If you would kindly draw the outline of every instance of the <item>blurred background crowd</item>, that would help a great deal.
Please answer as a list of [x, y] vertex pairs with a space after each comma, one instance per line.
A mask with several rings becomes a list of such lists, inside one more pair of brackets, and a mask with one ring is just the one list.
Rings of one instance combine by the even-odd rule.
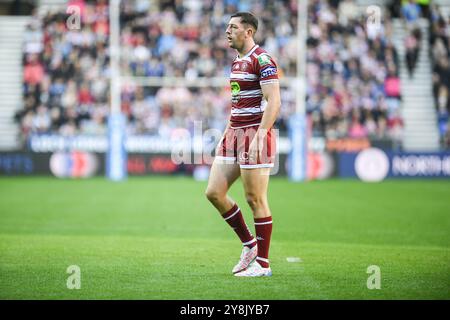
[[[365, 15], [359, 13], [352, 0], [310, 0], [308, 6], [307, 75], [307, 112], [312, 134], [333, 139], [345, 137], [401, 140], [403, 125], [400, 106], [399, 56], [392, 42], [391, 10], [384, 12], [380, 28], [368, 28]], [[236, 52], [228, 47], [224, 34], [230, 15], [238, 11], [252, 11], [259, 19], [260, 25], [255, 40], [277, 60], [281, 80], [295, 77], [298, 44], [296, 40], [297, 20], [297, 1], [288, 0], [266, 1], [211, 0], [205, 1], [163, 1], [123, 0], [121, 6], [121, 71], [123, 76], [144, 77], [183, 77], [191, 81], [204, 77], [227, 77]], [[24, 68], [24, 108], [17, 115], [24, 137], [32, 133], [58, 133], [63, 135], [86, 134], [105, 134], [109, 105], [108, 1], [71, 0], [69, 4], [81, 7], [81, 30], [68, 30], [66, 24], [67, 14], [63, 12], [49, 12], [44, 15], [35, 14], [26, 31], [23, 60]], [[177, 128], [193, 128], [193, 121], [202, 121], [204, 129], [212, 128], [223, 129], [227, 121], [231, 101], [229, 87], [142, 86], [131, 83], [124, 83], [122, 90], [122, 111], [128, 116], [128, 133], [168, 136]], [[421, 34], [414, 25], [419, 16], [430, 19], [434, 95], [442, 138], [446, 137], [449, 131], [448, 124], [450, 76], [449, 57], [449, 26], [436, 7], [422, 8], [413, 1], [404, 1], [398, 9], [409, 27], [410, 33], [405, 42], [408, 71], [412, 76], [417, 58]], [[282, 110], [276, 126], [285, 133], [289, 117], [295, 110], [295, 89], [288, 84], [282, 86]]]

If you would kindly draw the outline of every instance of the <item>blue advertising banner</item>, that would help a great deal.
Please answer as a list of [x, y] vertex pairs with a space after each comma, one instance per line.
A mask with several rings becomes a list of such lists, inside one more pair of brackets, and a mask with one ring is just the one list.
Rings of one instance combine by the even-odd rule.
[[21, 152], [4, 152], [0, 154], [0, 175], [14, 175], [31, 174], [35, 172], [36, 165], [35, 160], [32, 154], [29, 154]]
[[340, 153], [338, 156], [338, 173], [339, 177], [348, 178], [353, 178], [357, 177], [364, 181], [380, 181], [386, 178], [450, 178], [450, 152], [427, 152], [421, 153], [399, 152], [386, 151], [376, 148], [370, 148], [357, 153]]

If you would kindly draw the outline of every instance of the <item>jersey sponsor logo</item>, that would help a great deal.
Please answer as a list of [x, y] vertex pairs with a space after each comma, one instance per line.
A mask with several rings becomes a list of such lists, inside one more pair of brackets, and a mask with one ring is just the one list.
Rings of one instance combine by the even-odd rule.
[[270, 76], [278, 74], [277, 73], [277, 68], [275, 67], [270, 66], [261, 71], [261, 78], [266, 78]]
[[231, 91], [233, 96], [238, 95], [240, 92], [240, 86], [238, 82], [233, 81], [232, 83], [231, 81]]
[[232, 82], [231, 83], [231, 87], [232, 101], [233, 103], [237, 103], [239, 101], [240, 87], [239, 83], [234, 81]]
[[270, 58], [267, 54], [260, 54], [262, 55], [258, 56], [258, 61], [261, 67], [262, 66], [263, 66], [271, 63]]

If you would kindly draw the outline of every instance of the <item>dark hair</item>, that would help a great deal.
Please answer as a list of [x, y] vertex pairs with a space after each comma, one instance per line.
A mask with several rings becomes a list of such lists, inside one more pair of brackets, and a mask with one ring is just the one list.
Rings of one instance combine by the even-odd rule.
[[252, 14], [249, 12], [237, 12], [231, 16], [231, 18], [236, 17], [240, 17], [241, 19], [241, 23], [251, 25], [255, 30], [256, 33], [258, 26], [258, 21], [256, 17]]

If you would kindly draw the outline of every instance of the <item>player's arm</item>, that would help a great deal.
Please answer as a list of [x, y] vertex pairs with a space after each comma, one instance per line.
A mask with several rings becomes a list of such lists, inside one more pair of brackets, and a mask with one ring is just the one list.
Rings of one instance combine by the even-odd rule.
[[278, 77], [278, 70], [276, 62], [266, 52], [257, 57], [258, 63], [255, 67], [260, 79], [260, 86], [262, 91], [263, 99], [267, 102], [258, 131], [259, 136], [264, 138], [268, 130], [270, 130], [276, 121], [281, 105], [280, 89]]
[[263, 95], [263, 99], [267, 100], [267, 105], [263, 113], [262, 120], [255, 137], [252, 141], [249, 147], [249, 156], [252, 158], [257, 156], [262, 157], [262, 154], [265, 138], [268, 132], [274, 124], [278, 116], [281, 105], [281, 101], [279, 85], [278, 81], [262, 85], [261, 86]]
[[278, 116], [280, 110], [281, 104], [280, 90], [278, 82], [274, 82], [270, 83], [261, 85], [263, 97], [267, 102], [267, 105], [262, 118], [260, 126], [258, 131], [267, 132], [274, 124]]
[[257, 64], [255, 65], [256, 71], [259, 76], [263, 99], [266, 100], [267, 104], [265, 109], [256, 135], [249, 147], [249, 157], [254, 157], [258, 154], [261, 158], [265, 137], [274, 124], [278, 116], [281, 105], [280, 89], [279, 86], [277, 64], [266, 52], [257, 57]]

